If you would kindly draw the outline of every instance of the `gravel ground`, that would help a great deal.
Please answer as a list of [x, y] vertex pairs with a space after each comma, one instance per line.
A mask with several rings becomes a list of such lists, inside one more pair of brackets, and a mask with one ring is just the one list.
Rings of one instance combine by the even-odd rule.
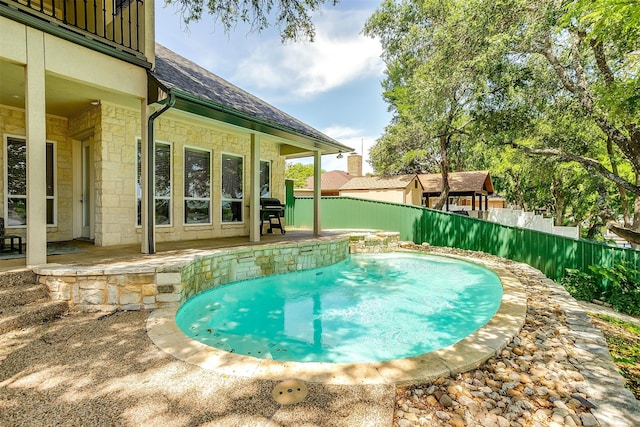
[[623, 385], [623, 379], [619, 374], [608, 352], [603, 335], [589, 321], [583, 309], [565, 290], [530, 266], [499, 259], [489, 255], [445, 248], [433, 248], [432, 252], [476, 256], [503, 264], [519, 277], [526, 287], [528, 308], [525, 323], [520, 333], [501, 353], [473, 371], [450, 378], [441, 378], [430, 384], [398, 388], [394, 421], [394, 426], [405, 427], [417, 425], [436, 426], [522, 427], [527, 426], [594, 426], [631, 427], [640, 425], [640, 404]]
[[107, 316], [96, 314], [72, 314], [58, 320], [0, 336], [0, 426], [294, 426], [343, 426], [356, 425], [389, 426], [392, 422], [395, 388], [391, 386], [346, 387], [309, 384], [307, 398], [298, 405], [280, 406], [270, 397], [276, 382], [240, 379], [222, 376], [174, 359], [155, 347], [147, 337], [145, 326], [148, 311], [120, 312]]
[[149, 312], [117, 312], [111, 315], [75, 313], [58, 320], [0, 336], [0, 426], [375, 426], [551, 426], [635, 426], [640, 418], [640, 404], [624, 388], [612, 362], [601, 334], [591, 326], [584, 312], [566, 292], [532, 268], [481, 254], [434, 248], [434, 252], [451, 252], [482, 257], [506, 265], [526, 283], [529, 307], [526, 322], [520, 334], [499, 355], [474, 371], [451, 378], [442, 378], [432, 383], [413, 387], [375, 386], [332, 386], [310, 383], [308, 397], [298, 405], [280, 406], [270, 397], [276, 382], [248, 380], [220, 375], [174, 359], [155, 347], [147, 337], [145, 324]]

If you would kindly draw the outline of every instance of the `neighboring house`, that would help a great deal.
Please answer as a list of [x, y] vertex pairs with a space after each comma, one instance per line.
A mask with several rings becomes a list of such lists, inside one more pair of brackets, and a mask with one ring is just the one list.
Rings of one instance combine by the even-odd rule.
[[[321, 196], [340, 196], [339, 191], [342, 186], [352, 178], [362, 176], [362, 155], [350, 153], [347, 159], [347, 164], [348, 172], [336, 170], [323, 173], [320, 176], [321, 187], [320, 190]], [[294, 189], [295, 196], [313, 196], [314, 192], [314, 177], [308, 177], [305, 182], [305, 188]], [[339, 153], [339, 158], [343, 156]]]
[[[339, 196], [339, 190], [343, 185], [354, 177], [343, 171], [335, 170], [321, 174], [321, 196]], [[293, 190], [296, 196], [313, 196], [314, 186], [314, 177], [310, 177], [306, 179], [305, 188]]]
[[346, 196], [365, 199], [415, 205], [421, 205], [423, 188], [416, 174], [403, 175], [380, 177], [373, 176], [361, 177], [354, 177], [346, 183], [340, 188], [340, 196]]
[[8, 233], [26, 236], [27, 265], [46, 263], [46, 242], [84, 238], [95, 242], [96, 247], [140, 243], [142, 252], [155, 252], [155, 242], [249, 235], [252, 241], [259, 240], [259, 196], [284, 197], [284, 162], [288, 156], [314, 155], [316, 169], [322, 154], [348, 153], [351, 149], [154, 42], [154, 1], [91, 0], [55, 1], [0, 1], [0, 120], [1, 216], [6, 221]]
[[[493, 194], [494, 190], [491, 178], [489, 171], [470, 171], [468, 172], [452, 172], [448, 174], [449, 189], [449, 197], [446, 203], [446, 211], [450, 210], [448, 205], [455, 203], [457, 208], [461, 207], [464, 209], [483, 211], [487, 211], [491, 206], [489, 196]], [[424, 206], [429, 207], [433, 207], [437, 202], [440, 196], [442, 189], [442, 175], [438, 173], [436, 174], [419, 174], [418, 177], [424, 189]]]

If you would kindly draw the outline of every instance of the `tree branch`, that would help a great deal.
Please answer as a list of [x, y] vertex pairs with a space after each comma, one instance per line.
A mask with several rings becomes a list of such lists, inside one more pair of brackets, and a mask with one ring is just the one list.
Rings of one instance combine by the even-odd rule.
[[515, 148], [532, 155], [549, 156], [557, 157], [567, 161], [574, 161], [584, 166], [585, 168], [596, 172], [605, 178], [624, 188], [634, 194], [640, 196], [640, 187], [631, 183], [610, 171], [599, 162], [593, 159], [565, 152], [555, 149], [535, 149], [523, 146], [514, 142], [508, 144]]
[[606, 86], [609, 87], [613, 84], [614, 80], [614, 75], [607, 63], [607, 61], [603, 47], [602, 42], [593, 39], [590, 41], [590, 45], [594, 54], [597, 66], [604, 78]]
[[584, 75], [584, 71], [579, 63], [578, 50], [581, 38], [579, 34], [577, 34], [572, 44], [572, 53], [574, 61], [575, 70], [578, 82], [574, 82], [569, 76], [566, 69], [554, 53], [550, 35], [547, 35], [545, 48], [536, 52], [544, 56], [553, 69], [565, 89], [575, 95], [585, 111], [595, 122], [602, 131], [620, 148], [634, 168], [636, 172], [640, 172], [640, 149], [633, 144], [635, 140], [628, 137], [609, 120], [604, 112], [595, 106], [592, 98], [587, 89], [588, 84]]
[[565, 69], [553, 51], [552, 42], [551, 44], [550, 35], [547, 35], [545, 42], [545, 46], [544, 50], [539, 51], [547, 60], [552, 67], [562, 84], [568, 91], [577, 95], [577, 90], [575, 85], [570, 78], [567, 73]]
[[579, 90], [579, 96], [584, 99], [583, 104], [592, 106], [589, 108], [592, 109], [593, 105], [593, 101], [588, 92], [587, 80], [581, 58], [580, 49], [585, 36], [583, 31], [578, 30], [573, 36], [571, 47], [571, 55], [573, 64], [575, 71], [577, 82], [576, 88]]
[[611, 232], [628, 241], [632, 246], [637, 247], [640, 243], [640, 232], [631, 229], [620, 225], [620, 224], [614, 221], [607, 221], [606, 226]]

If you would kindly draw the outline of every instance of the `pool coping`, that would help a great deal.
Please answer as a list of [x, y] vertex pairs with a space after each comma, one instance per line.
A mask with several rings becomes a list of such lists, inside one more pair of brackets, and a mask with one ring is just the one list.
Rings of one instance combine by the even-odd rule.
[[[174, 318], [179, 307], [167, 307], [154, 310], [149, 316], [146, 326], [148, 336], [156, 346], [172, 356], [187, 363], [199, 366], [207, 370], [214, 370], [223, 375], [275, 381], [292, 378], [314, 383], [349, 385], [378, 384], [415, 384], [471, 370], [498, 354], [520, 331], [524, 324], [527, 307], [526, 294], [523, 285], [517, 277], [498, 262], [474, 257], [435, 253], [434, 255], [460, 259], [487, 267], [498, 275], [503, 287], [503, 294], [500, 306], [495, 315], [482, 327], [462, 340], [445, 348], [413, 357], [388, 361], [359, 363], [287, 362], [258, 358], [232, 353], [211, 347], [190, 338], [179, 329]], [[398, 252], [425, 252], [412, 250], [398, 250]]]

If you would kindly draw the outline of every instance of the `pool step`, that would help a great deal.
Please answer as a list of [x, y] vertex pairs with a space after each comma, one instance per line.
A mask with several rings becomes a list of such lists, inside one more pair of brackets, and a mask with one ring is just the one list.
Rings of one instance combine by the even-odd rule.
[[36, 276], [31, 270], [23, 270], [0, 273], [0, 335], [13, 330], [31, 326], [54, 318], [68, 311], [68, 304], [63, 301], [51, 301], [46, 286], [36, 284]]

